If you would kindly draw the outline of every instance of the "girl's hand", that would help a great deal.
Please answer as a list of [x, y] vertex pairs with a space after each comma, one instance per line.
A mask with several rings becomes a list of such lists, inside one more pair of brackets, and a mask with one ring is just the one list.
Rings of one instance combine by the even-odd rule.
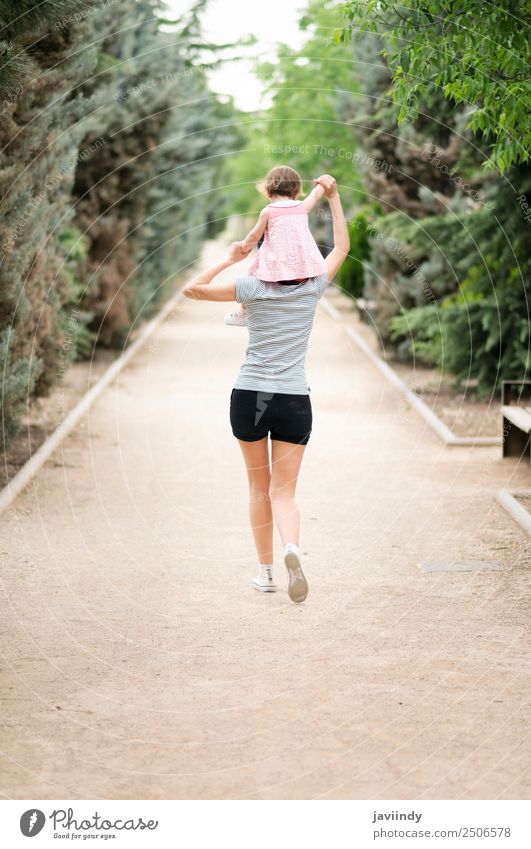
[[229, 260], [234, 263], [241, 261], [247, 256], [250, 251], [243, 251], [242, 246], [243, 243], [241, 242], [233, 242], [230, 247], [229, 252]]
[[327, 198], [331, 198], [338, 194], [337, 189], [337, 184], [335, 179], [330, 175], [325, 174], [317, 178], [312, 181], [314, 184], [319, 185], [323, 188]]

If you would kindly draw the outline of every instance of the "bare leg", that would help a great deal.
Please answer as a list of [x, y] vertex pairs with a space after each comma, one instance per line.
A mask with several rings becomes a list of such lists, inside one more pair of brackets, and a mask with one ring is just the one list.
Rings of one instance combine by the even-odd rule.
[[270, 492], [273, 515], [282, 540], [283, 544], [294, 543], [298, 545], [299, 541], [300, 519], [299, 509], [295, 501], [295, 494], [298, 476], [304, 452], [306, 446], [272, 440], [272, 464]]
[[249, 485], [249, 515], [256, 548], [260, 564], [269, 565], [273, 564], [273, 519], [269, 492], [271, 477], [269, 460], [268, 441], [267, 437], [255, 442], [249, 442], [238, 440], [245, 460]]

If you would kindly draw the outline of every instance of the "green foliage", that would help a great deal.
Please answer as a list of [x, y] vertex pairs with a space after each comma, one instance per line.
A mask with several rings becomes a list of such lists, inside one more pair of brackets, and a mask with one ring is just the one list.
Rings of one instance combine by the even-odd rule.
[[[97, 154], [79, 163], [74, 191], [78, 198], [76, 216], [88, 240], [88, 273], [84, 309], [95, 315], [91, 327], [101, 345], [122, 347], [133, 325], [152, 313], [178, 273], [196, 258], [203, 239], [216, 228], [208, 226], [211, 213], [219, 214], [213, 198], [222, 179], [226, 153], [238, 136], [231, 126], [234, 111], [231, 104], [222, 104], [208, 91], [203, 64], [200, 60], [200, 37], [198, 13], [198, 2], [183, 19], [174, 23], [172, 32], [160, 32], [160, 20], [153, 14], [162, 7], [156, 0], [122, 0], [122, 27], [113, 28], [117, 8], [101, 11], [105, 21], [95, 21], [97, 30], [103, 25], [109, 34], [102, 45], [107, 58], [105, 74], [88, 80], [83, 90], [95, 106], [85, 125], [88, 140], [103, 138], [105, 142]], [[213, 141], [220, 156], [212, 156]]]
[[436, 302], [455, 291], [458, 283], [454, 267], [448, 256], [448, 247], [461, 231], [459, 219], [453, 214], [427, 217], [417, 220], [412, 219], [400, 212], [396, 212], [372, 220], [370, 231], [371, 263], [366, 265], [364, 294], [373, 305], [373, 319], [383, 340], [388, 339], [391, 319], [400, 311]]
[[359, 297], [363, 294], [364, 280], [364, 265], [370, 256], [369, 225], [366, 212], [360, 211], [348, 221], [348, 226], [350, 241], [350, 248], [349, 255], [336, 276], [336, 281], [340, 288], [353, 297]]
[[17, 0], [13, 2], [9, 0], [1, 0], [0, 5], [0, 20], [4, 37], [16, 39], [20, 38], [24, 39], [33, 35], [41, 35], [49, 28], [63, 28], [81, 19], [84, 11], [94, 6], [93, 0], [41, 0], [37, 3], [32, 0]]
[[431, 305], [406, 311], [391, 319], [391, 338], [399, 344], [399, 352], [402, 357], [416, 355], [427, 365], [437, 365], [442, 371], [454, 373], [457, 380], [477, 379], [480, 394], [489, 394], [501, 388], [501, 381], [528, 375], [531, 368], [531, 324], [530, 320], [531, 286], [520, 289], [506, 289], [501, 294], [476, 301], [449, 300], [441, 306]]
[[[404, 222], [399, 214], [383, 217], [375, 230], [382, 238], [372, 239], [373, 259], [371, 269], [366, 276], [366, 292], [376, 301], [374, 315], [382, 336], [398, 343], [399, 354], [403, 357], [415, 355], [427, 364], [452, 372], [460, 379], [475, 378], [485, 393], [498, 388], [502, 379], [515, 379], [527, 375], [529, 368], [530, 335], [531, 269], [529, 227], [514, 196], [515, 192], [512, 181], [497, 186], [494, 210], [480, 208], [461, 216], [451, 214], [431, 216], [414, 223]], [[512, 173], [514, 184], [522, 188], [531, 184], [531, 176], [523, 165], [518, 173]]]
[[238, 215], [257, 214], [267, 201], [257, 190], [257, 184], [277, 162], [278, 157], [271, 153], [269, 144], [264, 144], [264, 122], [262, 118], [250, 119], [242, 113], [241, 120], [245, 134], [244, 145], [229, 162], [227, 181], [228, 204], [231, 212]]
[[2, 437], [1, 450], [5, 450], [10, 441], [17, 433], [20, 427], [20, 419], [26, 407], [28, 395], [33, 389], [36, 378], [42, 365], [36, 358], [22, 357], [13, 362], [12, 353], [12, 344], [14, 332], [12, 328], [7, 328], [0, 335], [0, 367], [3, 376], [0, 397], [0, 422]]
[[87, 239], [83, 235], [78, 228], [70, 226], [62, 229], [58, 234], [58, 244], [62, 250], [65, 259], [64, 272], [68, 279], [69, 288], [68, 295], [69, 302], [76, 304], [80, 301], [84, 288], [84, 279], [86, 271], [87, 253]]
[[94, 318], [94, 313], [81, 309], [86, 285], [88, 262], [88, 241], [77, 227], [66, 227], [58, 233], [58, 244], [64, 255], [64, 263], [61, 269], [61, 274], [66, 278], [68, 288], [65, 303], [62, 308], [63, 316], [62, 333], [67, 343], [62, 349], [63, 353], [67, 352], [67, 359], [71, 362], [90, 357], [94, 348], [95, 334], [88, 328]]
[[429, 366], [438, 365], [441, 359], [443, 347], [443, 324], [441, 320], [441, 308], [437, 305], [428, 305], [407, 310], [402, 310], [400, 314], [393, 316], [390, 321], [390, 339], [398, 344], [396, 349], [401, 360], [417, 357], [425, 364]]
[[531, 262], [529, 226], [515, 197], [515, 186], [524, 191], [531, 189], [531, 174], [525, 165], [511, 172], [512, 181], [503, 181], [497, 188], [493, 212], [481, 209], [452, 225], [444, 232], [441, 228], [441, 216], [426, 221], [426, 238], [431, 236], [444, 259], [440, 273], [450, 287], [450, 274], [457, 279], [452, 291], [438, 303], [414, 309], [402, 309], [402, 314], [390, 319], [391, 338], [398, 343], [401, 355], [417, 354], [423, 361], [453, 372], [459, 379], [477, 378], [481, 391], [487, 393], [499, 388], [502, 379], [517, 379], [528, 375], [531, 365]]
[[[44, 0], [38, 3], [0, 2], [2, 28], [0, 86], [5, 98], [0, 109], [0, 323], [2, 383], [1, 391], [5, 442], [13, 435], [26, 398], [47, 393], [57, 382], [66, 362], [91, 355], [95, 342], [119, 346], [128, 338], [132, 325], [153, 310], [178, 271], [196, 259], [203, 239], [220, 225], [208, 220], [217, 216], [218, 186], [223, 183], [224, 154], [235, 141], [232, 103], [222, 103], [209, 92], [204, 71], [199, 16], [204, 0], [194, 3], [185, 17], [174, 23], [172, 32], [161, 30], [162, 0], [114, 0], [113, 4], [65, 0]], [[220, 156], [211, 156], [214, 140]]]
[[271, 98], [271, 107], [259, 114], [249, 127], [246, 148], [231, 162], [230, 183], [234, 185], [234, 210], [239, 213], [256, 212], [262, 205], [254, 187], [274, 164], [287, 164], [299, 171], [304, 182], [302, 191], [307, 194], [312, 188], [311, 180], [320, 174], [329, 172], [336, 177], [347, 206], [359, 198], [361, 183], [355, 155], [356, 147], [351, 127], [343, 114], [348, 104], [351, 117], [354, 110], [356, 85], [352, 74], [350, 45], [335, 45], [332, 35], [339, 22], [338, 0], [309, 0], [298, 24], [307, 35], [304, 45], [297, 51], [284, 44], [280, 45], [275, 62], [263, 62], [258, 65], [257, 72]]
[[[27, 380], [25, 398], [32, 393], [43, 394], [54, 384], [59, 354], [63, 343], [64, 307], [70, 297], [68, 276], [62, 273], [64, 254], [57, 236], [71, 214], [70, 199], [77, 154], [84, 133], [79, 121], [88, 105], [77, 89], [91, 65], [90, 49], [85, 68], [80, 57], [89, 33], [88, 18], [81, 18], [70, 26], [64, 26], [65, 19], [79, 13], [85, 4], [61, 2], [25, 5], [28, 14], [20, 14], [21, 4], [3, 2], [0, 10], [4, 36], [9, 39], [22, 63], [31, 68], [30, 75], [12, 65], [4, 69], [11, 77], [9, 84], [10, 95], [4, 103], [0, 121], [0, 252], [0, 334], [9, 329], [9, 357], [4, 361], [2, 403], [12, 409], [3, 417], [15, 419], [20, 409], [14, 395], [6, 388], [14, 382], [18, 387], [25, 374]], [[10, 427], [6, 437], [14, 430]]]
[[508, 289], [497, 297], [490, 297], [480, 302], [465, 302], [450, 304], [445, 311], [445, 326], [447, 330], [447, 348], [442, 350], [441, 364], [462, 379], [472, 376], [479, 381], [480, 388], [487, 392], [500, 387], [501, 380], [529, 374], [530, 364], [530, 329], [529, 298], [531, 291]]
[[[359, 114], [355, 132], [368, 157], [387, 163], [384, 170], [365, 169], [366, 188], [381, 207], [382, 217], [372, 217], [369, 232], [372, 258], [365, 268], [364, 293], [371, 305], [372, 317], [382, 338], [397, 344], [400, 357], [414, 356], [461, 379], [476, 378], [483, 392], [491, 392], [503, 378], [523, 378], [529, 366], [529, 311], [531, 270], [530, 255], [529, 200], [531, 193], [531, 169], [525, 162], [508, 170], [505, 175], [483, 169], [492, 137], [470, 124], [470, 110], [447, 98], [448, 91], [435, 83], [435, 70], [415, 92], [415, 108], [399, 127], [401, 98], [410, 83], [411, 60], [403, 51], [399, 76], [395, 67], [393, 32], [413, 19], [407, 10], [391, 4], [370, 5], [362, 29], [373, 20], [372, 33], [357, 32], [351, 40], [365, 111]], [[471, 68], [455, 61], [447, 74], [472, 73]], [[411, 37], [411, 50], [418, 48], [417, 37], [423, 40], [431, 26]], [[486, 17], [501, 10], [484, 7]], [[389, 100], [389, 85], [396, 101]], [[439, 54], [433, 51], [434, 68]], [[459, 5], [464, 14], [469, 4]]]
[[480, 0], [468, 0], [443, 6], [436, 0], [411, 0], [405, 5], [391, 0], [348, 0], [344, 4], [345, 24], [337, 39], [350, 42], [353, 32], [367, 30], [381, 34], [385, 44], [385, 55], [393, 74], [392, 96], [400, 108], [399, 121], [412, 120], [418, 115], [420, 106], [427, 93], [435, 87], [455, 104], [464, 104], [468, 110], [468, 127], [485, 138], [491, 145], [490, 167], [496, 166], [502, 173], [515, 163], [528, 162], [531, 149], [531, 112], [529, 108], [531, 85], [529, 78], [531, 8], [527, 0], [509, 0], [500, 4], [487, 4]]

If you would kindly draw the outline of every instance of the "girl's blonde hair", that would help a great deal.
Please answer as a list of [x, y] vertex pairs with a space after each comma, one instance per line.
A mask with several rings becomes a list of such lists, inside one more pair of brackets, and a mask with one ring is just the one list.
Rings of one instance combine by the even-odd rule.
[[301, 193], [301, 178], [297, 171], [288, 166], [276, 166], [269, 171], [264, 181], [258, 184], [257, 189], [268, 197], [275, 195], [285, 196], [294, 199]]

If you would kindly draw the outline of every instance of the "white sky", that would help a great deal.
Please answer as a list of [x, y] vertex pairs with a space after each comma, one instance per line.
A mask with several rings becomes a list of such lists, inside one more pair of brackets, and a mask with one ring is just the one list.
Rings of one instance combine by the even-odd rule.
[[[304, 34], [298, 30], [297, 22], [304, 4], [302, 0], [239, 0], [211, 0], [203, 16], [204, 36], [206, 41], [220, 43], [236, 41], [241, 37], [253, 33], [258, 39], [258, 43], [250, 48], [242, 48], [237, 54], [248, 58], [228, 63], [218, 70], [211, 72], [209, 76], [211, 88], [218, 93], [232, 95], [238, 107], [245, 110], [253, 110], [260, 106], [267, 106], [266, 100], [261, 100], [262, 86], [252, 72], [252, 58], [257, 56], [269, 60], [275, 59], [275, 43], [283, 42], [296, 49], [304, 42]], [[168, 7], [177, 14], [181, 14], [191, 7], [191, 0], [166, 0]]]

